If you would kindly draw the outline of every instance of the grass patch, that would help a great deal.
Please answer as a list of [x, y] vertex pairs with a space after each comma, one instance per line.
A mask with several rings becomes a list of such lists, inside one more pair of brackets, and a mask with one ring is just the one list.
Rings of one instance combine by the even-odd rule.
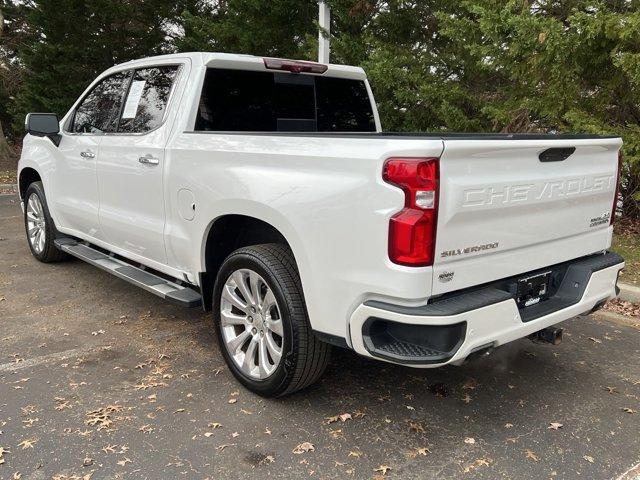
[[621, 281], [633, 285], [640, 286], [640, 221], [637, 220], [633, 221], [622, 219], [616, 225], [612, 248], [613, 251], [623, 256], [626, 262], [626, 266], [625, 270], [620, 277]]

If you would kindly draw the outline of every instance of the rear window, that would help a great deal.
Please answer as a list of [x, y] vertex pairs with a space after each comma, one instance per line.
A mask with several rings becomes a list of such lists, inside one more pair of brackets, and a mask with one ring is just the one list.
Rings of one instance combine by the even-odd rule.
[[260, 72], [224, 69], [208, 69], [201, 95], [195, 131], [297, 132], [368, 132], [375, 131], [373, 111], [364, 81], [299, 74], [272, 72]]

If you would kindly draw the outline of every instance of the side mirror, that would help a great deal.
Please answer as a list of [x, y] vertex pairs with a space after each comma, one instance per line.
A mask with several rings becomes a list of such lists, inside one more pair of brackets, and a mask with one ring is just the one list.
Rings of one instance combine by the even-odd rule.
[[58, 147], [61, 139], [59, 121], [57, 115], [52, 113], [30, 113], [26, 116], [25, 123], [25, 128], [28, 134], [40, 137], [47, 137]]

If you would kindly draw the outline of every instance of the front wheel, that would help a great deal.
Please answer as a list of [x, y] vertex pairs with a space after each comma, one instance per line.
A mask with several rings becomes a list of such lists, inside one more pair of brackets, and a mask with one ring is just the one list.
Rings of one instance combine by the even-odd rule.
[[49, 212], [42, 182], [34, 182], [29, 185], [24, 196], [24, 221], [27, 238], [30, 249], [34, 257], [38, 260], [45, 263], [55, 262], [63, 260], [68, 256], [55, 247], [54, 242], [57, 232], [53, 221]]
[[299, 275], [291, 251], [284, 246], [276, 244], [265, 244], [242, 248], [232, 253], [224, 262], [218, 274], [213, 296], [214, 323], [221, 351], [229, 368], [237, 379], [250, 390], [267, 397], [280, 396], [292, 393], [314, 383], [323, 373], [329, 360], [330, 346], [318, 340], [310, 328]]

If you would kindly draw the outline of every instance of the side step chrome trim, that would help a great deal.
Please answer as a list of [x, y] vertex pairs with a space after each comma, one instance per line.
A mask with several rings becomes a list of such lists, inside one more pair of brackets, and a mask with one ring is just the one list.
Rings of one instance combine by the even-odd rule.
[[90, 264], [100, 268], [126, 281], [175, 304], [191, 308], [199, 307], [203, 304], [201, 294], [196, 290], [172, 282], [106, 254], [87, 245], [70, 238], [59, 238], [54, 241], [56, 247], [61, 250]]

